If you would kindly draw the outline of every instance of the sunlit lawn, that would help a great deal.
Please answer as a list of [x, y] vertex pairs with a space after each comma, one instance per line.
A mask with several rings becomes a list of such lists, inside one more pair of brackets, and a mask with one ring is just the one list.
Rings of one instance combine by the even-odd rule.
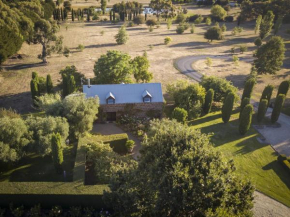
[[255, 186], [257, 190], [289, 206], [290, 206], [290, 172], [285, 169], [277, 160], [277, 155], [273, 150], [270, 145], [260, 143], [256, 138], [260, 136], [255, 129], [251, 128], [249, 132], [245, 136], [241, 136], [238, 131], [238, 114], [236, 111], [229, 123], [225, 124], [222, 121], [220, 112], [214, 112], [191, 122], [190, 123], [193, 127], [199, 129], [204, 133], [214, 133], [211, 138], [214, 145], [218, 151], [222, 152], [227, 159], [234, 159], [237, 170], [237, 173], [241, 174], [244, 178], [249, 178]]

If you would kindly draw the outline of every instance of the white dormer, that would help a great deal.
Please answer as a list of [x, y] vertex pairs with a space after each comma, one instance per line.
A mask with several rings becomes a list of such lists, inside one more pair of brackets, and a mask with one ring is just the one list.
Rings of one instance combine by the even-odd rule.
[[107, 104], [115, 104], [115, 96], [111, 93], [113, 92], [109, 92], [106, 96], [106, 100]]
[[146, 89], [142, 94], [143, 102], [147, 103], [151, 102], [152, 98], [152, 96]]

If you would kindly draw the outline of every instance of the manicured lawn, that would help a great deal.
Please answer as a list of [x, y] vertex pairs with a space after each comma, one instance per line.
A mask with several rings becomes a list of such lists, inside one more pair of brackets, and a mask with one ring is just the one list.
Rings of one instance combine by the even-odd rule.
[[285, 169], [277, 160], [277, 155], [273, 150], [269, 144], [260, 144], [256, 138], [260, 136], [255, 129], [251, 128], [249, 132], [245, 136], [241, 136], [238, 131], [238, 123], [239, 125], [238, 117], [239, 113], [235, 112], [229, 123], [225, 124], [222, 121], [220, 112], [214, 112], [189, 123], [190, 125], [204, 133], [214, 133], [211, 137], [215, 147], [218, 151], [222, 152], [226, 159], [234, 159], [234, 160], [238, 173], [247, 179], [250, 179], [255, 186], [257, 190], [289, 206], [290, 206], [290, 172]]
[[45, 156], [43, 157], [39, 155], [35, 154], [30, 154], [25, 157], [18, 162], [13, 165], [0, 165], [0, 182], [67, 182], [72, 181], [73, 170], [75, 158], [76, 148], [73, 144], [65, 148], [63, 154], [64, 152], [64, 160], [63, 167], [66, 172], [66, 177], [64, 177], [64, 174], [56, 174], [55, 170], [51, 156]]

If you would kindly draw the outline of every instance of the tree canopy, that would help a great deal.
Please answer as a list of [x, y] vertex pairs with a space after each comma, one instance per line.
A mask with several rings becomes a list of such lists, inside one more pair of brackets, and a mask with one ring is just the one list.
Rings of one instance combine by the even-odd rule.
[[235, 167], [232, 161], [225, 161], [220, 153], [216, 152], [209, 141], [209, 136], [175, 121], [165, 119], [152, 121], [148, 135], [144, 140], [137, 169], [132, 168], [124, 172], [118, 172], [112, 178], [109, 185], [111, 191], [104, 194], [105, 203], [113, 208], [117, 216], [224, 216], [218, 214], [222, 211], [228, 214], [227, 216], [252, 216], [253, 194], [254, 189], [250, 182], [245, 181], [240, 178], [234, 173]]
[[258, 74], [274, 74], [278, 71], [279, 71], [281, 66], [283, 65], [283, 61], [285, 56], [285, 46], [282, 38], [278, 36], [273, 36], [267, 43], [259, 47], [254, 56], [256, 59], [254, 60], [254, 64], [257, 70]]

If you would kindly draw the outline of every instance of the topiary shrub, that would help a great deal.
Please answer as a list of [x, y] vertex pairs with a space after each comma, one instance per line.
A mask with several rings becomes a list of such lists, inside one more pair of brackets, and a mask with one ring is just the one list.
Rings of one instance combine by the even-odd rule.
[[164, 40], [164, 44], [167, 45], [172, 41], [171, 37], [166, 37]]
[[212, 27], [205, 32], [204, 37], [206, 39], [208, 39], [208, 41], [218, 40], [222, 40], [223, 38], [223, 33], [221, 29], [221, 28], [215, 26], [213, 27]]
[[127, 140], [125, 145], [127, 149], [128, 152], [132, 152], [133, 149], [135, 144], [135, 141], [131, 140]]
[[149, 19], [146, 21], [146, 25], [149, 26], [153, 26], [157, 25], [157, 21], [154, 19]]
[[222, 110], [222, 119], [224, 123], [227, 123], [230, 119], [234, 104], [235, 98], [235, 97], [234, 93], [230, 92], [227, 96], [223, 105]]
[[175, 108], [174, 109], [172, 113], [172, 119], [176, 119], [178, 122], [185, 123], [186, 119], [187, 121], [188, 114], [186, 110], [182, 108], [177, 107]]
[[146, 23], [145, 22], [145, 18], [141, 15], [137, 15], [139, 16], [136, 16], [133, 20], [134, 23], [138, 25]]
[[243, 135], [245, 135], [249, 129], [252, 121], [253, 106], [249, 104], [247, 105], [246, 105], [242, 112], [240, 120], [239, 128], [239, 132]]
[[187, 30], [189, 27], [188, 23], [181, 23], [177, 26], [176, 31], [178, 34], [183, 34], [185, 30]]
[[289, 89], [290, 83], [290, 81], [283, 81], [279, 86], [277, 96], [280, 94], [284, 94], [286, 97]]
[[240, 111], [239, 120], [241, 117], [242, 112], [246, 105], [250, 104], [250, 98], [245, 97], [242, 101], [241, 104], [240, 109]]
[[179, 13], [176, 17], [175, 21], [177, 24], [182, 23], [186, 21], [186, 15], [182, 13]]
[[256, 84], [256, 80], [252, 78], [250, 79], [248, 79], [245, 84], [244, 90], [242, 96], [242, 100], [247, 97], [248, 98], [250, 99], [251, 97], [251, 95], [253, 91], [254, 85]]
[[266, 99], [262, 99], [259, 104], [257, 116], [257, 120], [259, 123], [262, 122], [262, 121], [264, 118], [266, 114], [268, 106], [268, 100]]
[[262, 93], [262, 95], [260, 101], [263, 99], [266, 99], [268, 101], [268, 105], [266, 106], [269, 106], [272, 94], [274, 87], [273, 85], [267, 85], [264, 89]]
[[281, 112], [281, 110], [284, 104], [285, 100], [285, 95], [283, 94], [279, 94], [275, 101], [275, 103], [272, 113], [271, 118], [271, 122], [274, 123], [278, 120]]
[[213, 89], [209, 89], [207, 92], [205, 97], [205, 101], [203, 109], [205, 114], [208, 114], [210, 112], [214, 96], [214, 91]]

